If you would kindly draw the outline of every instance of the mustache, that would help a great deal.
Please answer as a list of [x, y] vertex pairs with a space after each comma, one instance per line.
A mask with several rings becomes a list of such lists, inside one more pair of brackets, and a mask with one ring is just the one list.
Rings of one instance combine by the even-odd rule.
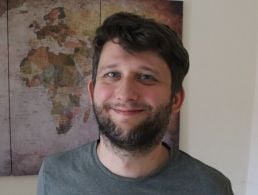
[[148, 110], [152, 110], [152, 107], [150, 105], [143, 103], [133, 102], [130, 102], [126, 103], [105, 103], [103, 106], [103, 108], [108, 110], [114, 108], [120, 108], [133, 109]]

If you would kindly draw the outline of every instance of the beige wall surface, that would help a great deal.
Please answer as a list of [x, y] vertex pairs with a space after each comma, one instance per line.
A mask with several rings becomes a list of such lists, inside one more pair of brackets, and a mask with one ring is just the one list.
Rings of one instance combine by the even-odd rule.
[[[226, 0], [222, 1], [206, 0], [185, 0], [184, 21], [183, 37], [185, 45], [189, 51], [191, 64], [190, 72], [185, 83], [186, 93], [186, 100], [183, 107], [181, 125], [180, 148], [195, 157], [220, 170], [231, 179], [234, 191], [236, 195], [254, 195], [258, 193], [257, 188], [257, 178], [255, 174], [249, 174], [256, 171], [254, 164], [258, 160], [255, 156], [258, 151], [257, 131], [258, 123], [254, 122], [258, 112], [257, 103], [258, 85], [256, 75], [258, 69], [256, 47], [257, 45], [255, 40], [257, 27], [255, 19], [256, 11], [255, 0]], [[0, 177], [0, 195], [32, 195], [36, 194], [36, 176], [28, 177]]]
[[17, 177], [11, 176], [9, 177], [0, 177], [0, 195], [36, 195], [36, 187], [37, 185], [36, 176]]
[[[250, 141], [252, 128], [253, 110], [256, 99], [255, 98], [256, 58], [256, 50], [255, 39], [257, 27], [255, 17], [256, 13], [255, 4], [255, 0], [249, 0], [245, 1], [237, 0], [216, 1], [208, 0], [185, 0], [184, 34], [183, 35], [185, 44], [189, 51], [191, 63], [190, 73], [185, 84], [186, 90], [186, 100], [184, 105], [182, 114], [180, 143], [183, 150], [198, 158], [223, 172], [231, 180], [235, 194], [240, 195], [246, 195], [248, 166], [250, 147]], [[248, 191], [248, 195], [258, 194], [257, 190], [255, 194]]]
[[[256, 45], [256, 81], [255, 96], [255, 100], [253, 110], [253, 115], [252, 119], [253, 119], [252, 123], [251, 142], [249, 153], [249, 160], [248, 171], [247, 184], [246, 189], [247, 195], [254, 195], [258, 193], [258, 154], [257, 156], [258, 150], [258, 101], [258, 76], [257, 78], [258, 72], [258, 57], [257, 53], [258, 43], [258, 36], [257, 32], [258, 28], [258, 14], [256, 14], [256, 37], [255, 41]], [[256, 6], [255, 4], [256, 11], [258, 8], [258, 3], [256, 0]]]

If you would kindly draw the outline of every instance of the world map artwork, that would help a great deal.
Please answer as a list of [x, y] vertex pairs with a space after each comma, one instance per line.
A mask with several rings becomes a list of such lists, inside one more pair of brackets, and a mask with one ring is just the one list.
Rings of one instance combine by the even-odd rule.
[[[92, 40], [96, 29], [110, 14], [120, 11], [126, 11], [154, 18], [167, 24], [175, 29], [178, 34], [182, 37], [182, 13], [183, 5], [182, 1], [155, 0], [45, 0], [12, 0], [6, 1], [0, 0], [0, 120], [1, 124], [0, 131], [0, 175], [28, 175], [37, 174], [43, 158], [47, 155], [74, 148], [98, 138], [98, 131], [91, 107], [89, 96], [87, 92], [87, 84], [91, 77]], [[179, 115], [173, 116], [165, 139], [166, 142], [178, 146], [179, 126]]]

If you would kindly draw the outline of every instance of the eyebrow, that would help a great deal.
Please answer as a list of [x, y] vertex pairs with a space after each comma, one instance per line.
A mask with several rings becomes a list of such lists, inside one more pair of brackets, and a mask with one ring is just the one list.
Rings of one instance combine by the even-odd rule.
[[115, 64], [109, 64], [111, 65], [107, 65], [103, 67], [100, 67], [98, 70], [98, 72], [100, 72], [107, 69], [111, 69], [116, 67], [119, 65]]
[[[154, 69], [150, 68], [146, 65], [140, 65], [140, 70], [142, 70], [150, 72], [155, 74], [160, 75], [160, 72]], [[110, 64], [103, 67], [100, 67], [98, 71], [99, 72], [104, 71], [102, 70], [106, 70], [118, 67], [118, 64]]]
[[156, 70], [148, 67], [149, 66], [143, 65], [142, 65], [140, 69], [143, 70], [151, 72], [158, 75], [160, 74], [159, 71]]

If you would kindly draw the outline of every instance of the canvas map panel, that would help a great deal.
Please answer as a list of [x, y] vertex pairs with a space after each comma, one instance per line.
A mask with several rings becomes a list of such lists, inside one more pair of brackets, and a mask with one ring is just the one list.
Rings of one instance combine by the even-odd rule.
[[9, 105], [8, 82], [8, 55], [7, 32], [7, 15], [6, 8], [7, 10], [7, 5], [6, 1], [1, 0], [0, 3], [0, 125], [1, 123], [0, 130], [0, 175], [9, 175], [11, 171], [10, 145], [10, 138], [9, 117]]
[[[5, 106], [0, 107], [1, 126], [0, 149], [0, 175], [10, 174], [10, 146], [11, 144], [12, 167], [12, 175], [28, 175], [37, 173], [43, 158], [49, 154], [70, 149], [95, 139], [98, 137], [97, 126], [94, 119], [87, 91], [87, 83], [91, 77], [91, 57], [92, 51], [91, 42], [97, 27], [107, 16], [118, 11], [127, 11], [153, 17], [166, 23], [174, 28], [181, 37], [182, 30], [182, 2], [162, 0], [144, 0], [140, 1], [132, 0], [55, 0], [8, 0], [8, 32], [9, 42], [7, 46], [7, 32], [6, 28], [7, 12], [0, 9], [1, 63], [0, 103]], [[173, 117], [175, 122], [169, 129], [169, 134], [165, 139], [178, 145], [178, 115]], [[9, 126], [9, 94], [10, 96], [10, 119], [11, 129]], [[8, 64], [9, 66], [9, 79], [10, 85], [8, 90]], [[8, 47], [9, 49], [9, 62], [8, 59]]]
[[45, 155], [72, 148], [87, 142], [97, 137], [97, 133], [91, 110], [86, 84], [90, 77], [90, 69], [91, 61], [89, 57], [91, 53], [91, 47], [90, 43], [96, 28], [99, 24], [99, 10], [100, 2], [96, 1], [75, 0], [71, 1], [64, 0], [60, 1], [44, 0], [28, 0], [20, 6], [14, 9], [9, 10], [9, 34], [10, 62], [11, 78], [10, 76], [11, 92], [11, 106], [12, 141], [11, 145], [12, 151], [12, 171], [13, 175], [33, 174], [37, 173], [42, 159]]

